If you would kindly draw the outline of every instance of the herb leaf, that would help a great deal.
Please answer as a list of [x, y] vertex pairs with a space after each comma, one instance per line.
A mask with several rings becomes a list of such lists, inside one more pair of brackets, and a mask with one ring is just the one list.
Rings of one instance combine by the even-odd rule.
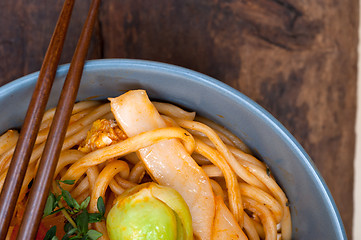
[[64, 225], [64, 231], [65, 233], [69, 233], [72, 229], [77, 229], [75, 228], [70, 224], [72, 223], [66, 222]]
[[82, 234], [86, 234], [88, 231], [88, 224], [89, 220], [88, 213], [86, 209], [85, 209], [77, 216], [76, 221], [76, 222], [79, 232]]
[[80, 206], [77, 202], [71, 195], [67, 190], [62, 189], [62, 195], [64, 200], [65, 200], [69, 207], [73, 208], [77, 210], [79, 210]]
[[103, 214], [97, 213], [90, 213], [88, 214], [89, 218], [89, 223], [93, 223], [101, 221], [103, 217]]
[[51, 214], [52, 214], [52, 213], [56, 206], [56, 199], [54, 194], [52, 193], [50, 193], [47, 199], [46, 204], [44, 210], [43, 218], [44, 217], [45, 217]]
[[70, 185], [71, 185], [75, 183], [75, 180], [65, 180], [61, 181], [58, 181], [63, 183], [65, 184]]
[[90, 196], [88, 196], [80, 205], [80, 209], [86, 209], [89, 204], [90, 200]]
[[62, 239], [63, 240], [68, 240], [70, 236], [71, 236], [76, 233], [77, 229], [78, 228], [73, 228], [68, 231], [66, 233]]
[[50, 228], [47, 232], [44, 238], [44, 240], [54, 240], [54, 236], [56, 240], [57, 238], [55, 234], [56, 234], [56, 226], [54, 226]]
[[82, 240], [82, 237], [74, 236], [75, 237], [72, 237], [68, 240]]
[[97, 201], [97, 207], [100, 214], [104, 215], [105, 213], [105, 207], [103, 198], [100, 196]]
[[88, 236], [90, 240], [96, 240], [102, 236], [102, 233], [99, 232], [95, 230], [91, 229], [87, 232], [87, 236]]

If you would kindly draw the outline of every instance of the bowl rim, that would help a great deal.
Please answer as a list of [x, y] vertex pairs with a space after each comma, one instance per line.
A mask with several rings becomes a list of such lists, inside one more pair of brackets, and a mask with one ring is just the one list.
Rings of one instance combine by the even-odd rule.
[[[312, 160], [300, 144], [290, 132], [271, 114], [257, 103], [239, 91], [224, 83], [214, 78], [198, 72], [179, 66], [171, 64], [147, 60], [133, 59], [125, 59], [112, 58], [108, 59], [98, 59], [85, 61], [84, 71], [93, 71], [98, 69], [111, 68], [141, 69], [155, 71], [164, 71], [168, 73], [173, 74], [187, 78], [195, 79], [203, 84], [209, 84], [218, 91], [226, 91], [229, 96], [234, 100], [243, 102], [250, 110], [260, 117], [279, 134], [286, 144], [295, 150], [295, 154], [301, 159], [301, 164], [305, 169], [313, 178], [316, 184], [316, 188], [320, 191], [324, 201], [328, 204], [327, 210], [329, 208], [332, 217], [332, 221], [337, 228], [336, 233], [337, 231], [339, 237], [343, 236], [343, 239], [347, 239], [345, 229], [337, 207], [326, 183]], [[19, 78], [1, 86], [0, 87], [0, 98], [4, 95], [14, 91], [21, 86], [35, 84], [39, 74], [39, 71], [38, 71]], [[69, 68], [70, 64], [58, 65], [57, 74], [65, 75]]]

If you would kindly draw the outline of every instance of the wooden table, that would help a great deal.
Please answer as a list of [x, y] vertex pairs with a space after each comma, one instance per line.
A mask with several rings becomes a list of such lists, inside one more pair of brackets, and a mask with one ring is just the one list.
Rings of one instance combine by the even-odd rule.
[[[146, 0], [103, 0], [102, 5], [88, 58], [131, 58], [146, 59], [170, 63], [193, 69], [219, 79], [242, 92], [257, 102], [282, 122], [303, 146], [316, 164], [326, 181], [337, 204], [346, 228], [348, 236], [351, 239], [353, 206], [353, 166], [355, 135], [354, 130], [356, 102], [356, 86], [358, 10], [358, 0], [346, 0], [341, 2], [328, 0], [308, 0], [304, 1], [292, 0], [197, 0]], [[39, 70], [63, 1], [0, 0], [0, 86], [24, 75]], [[72, 54], [89, 6], [90, 0], [76, 1], [73, 16], [61, 62], [70, 62]]]

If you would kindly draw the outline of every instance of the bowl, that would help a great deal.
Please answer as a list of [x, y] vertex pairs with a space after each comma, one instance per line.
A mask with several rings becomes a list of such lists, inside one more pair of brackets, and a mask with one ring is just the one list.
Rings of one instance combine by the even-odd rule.
[[[159, 100], [169, 101], [194, 111], [223, 125], [238, 136], [268, 164], [277, 181], [286, 193], [289, 199], [293, 226], [293, 239], [346, 239], [345, 231], [335, 203], [324, 181], [309, 156], [295, 139], [273, 116], [253, 101], [238, 91], [219, 81], [207, 76], [188, 69], [167, 64], [141, 60], [110, 59], [88, 61], [85, 66], [81, 84], [78, 94], [78, 100], [93, 99], [104, 99], [110, 96], [117, 96], [128, 90], [135, 89], [145, 89], [151, 98]], [[18, 79], [0, 88], [0, 106], [1, 110], [0, 127], [0, 134], [8, 129], [21, 126], [38, 76], [38, 72]], [[47, 107], [54, 107], [57, 103], [69, 65], [62, 65], [58, 69], [52, 92]]]

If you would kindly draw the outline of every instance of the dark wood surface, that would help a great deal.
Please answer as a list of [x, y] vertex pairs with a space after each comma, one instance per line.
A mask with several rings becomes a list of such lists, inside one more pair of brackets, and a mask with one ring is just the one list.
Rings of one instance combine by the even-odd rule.
[[[358, 0], [335, 1], [329, 0], [212, 0], [180, 0], [103, 0], [99, 16], [89, 53], [89, 58], [133, 58], [146, 59], [170, 63], [186, 67], [214, 77], [232, 86], [253, 99], [270, 112], [283, 123], [303, 146], [316, 164], [327, 183], [339, 209], [349, 238], [351, 239], [353, 206], [353, 165], [355, 138], [354, 127], [355, 122], [358, 25]], [[24, 75], [39, 70], [63, 1], [30, 0], [0, 0], [0, 86]], [[77, 1], [61, 61], [63, 63], [70, 61], [91, 0]]]
[[[74, 4], [73, 0], [66, 0], [62, 9], [42, 65], [39, 75], [39, 80], [36, 85], [25, 117], [23, 126], [18, 139], [16, 148], [13, 155], [0, 196], [0, 219], [3, 219], [0, 223], [0, 240], [5, 239], [11, 222], [18, 198], [29, 163], [31, 157], [42, 119], [50, 94], [65, 40], [66, 34], [70, 21]], [[27, 203], [27, 210], [24, 214], [23, 223], [19, 231], [18, 237], [24, 236], [24, 232], [28, 238], [32, 230], [36, 234], [39, 223], [43, 214], [41, 211], [28, 211], [34, 207]], [[36, 188], [31, 192], [33, 196], [35, 192], [39, 196], [43, 198], [45, 203], [51, 182], [51, 176], [44, 182], [49, 182], [47, 185], [42, 182], [41, 186], [46, 186], [49, 188], [41, 194]], [[25, 221], [30, 212], [30, 216], [39, 215], [37, 220], [38, 224], [34, 224], [34, 220], [30, 221]], [[87, 50], [83, 55], [83, 65]], [[55, 146], [63, 145], [62, 141]], [[76, 97], [77, 89], [75, 89], [74, 94]], [[53, 160], [55, 167], [57, 161]], [[83, 68], [77, 71], [81, 73]], [[73, 105], [69, 105], [69, 109], [71, 109]], [[25, 227], [29, 223], [31, 227]], [[37, 176], [37, 182], [40, 180]], [[39, 169], [44, 166], [40, 165]], [[37, 200], [36, 203], [42, 202]]]

